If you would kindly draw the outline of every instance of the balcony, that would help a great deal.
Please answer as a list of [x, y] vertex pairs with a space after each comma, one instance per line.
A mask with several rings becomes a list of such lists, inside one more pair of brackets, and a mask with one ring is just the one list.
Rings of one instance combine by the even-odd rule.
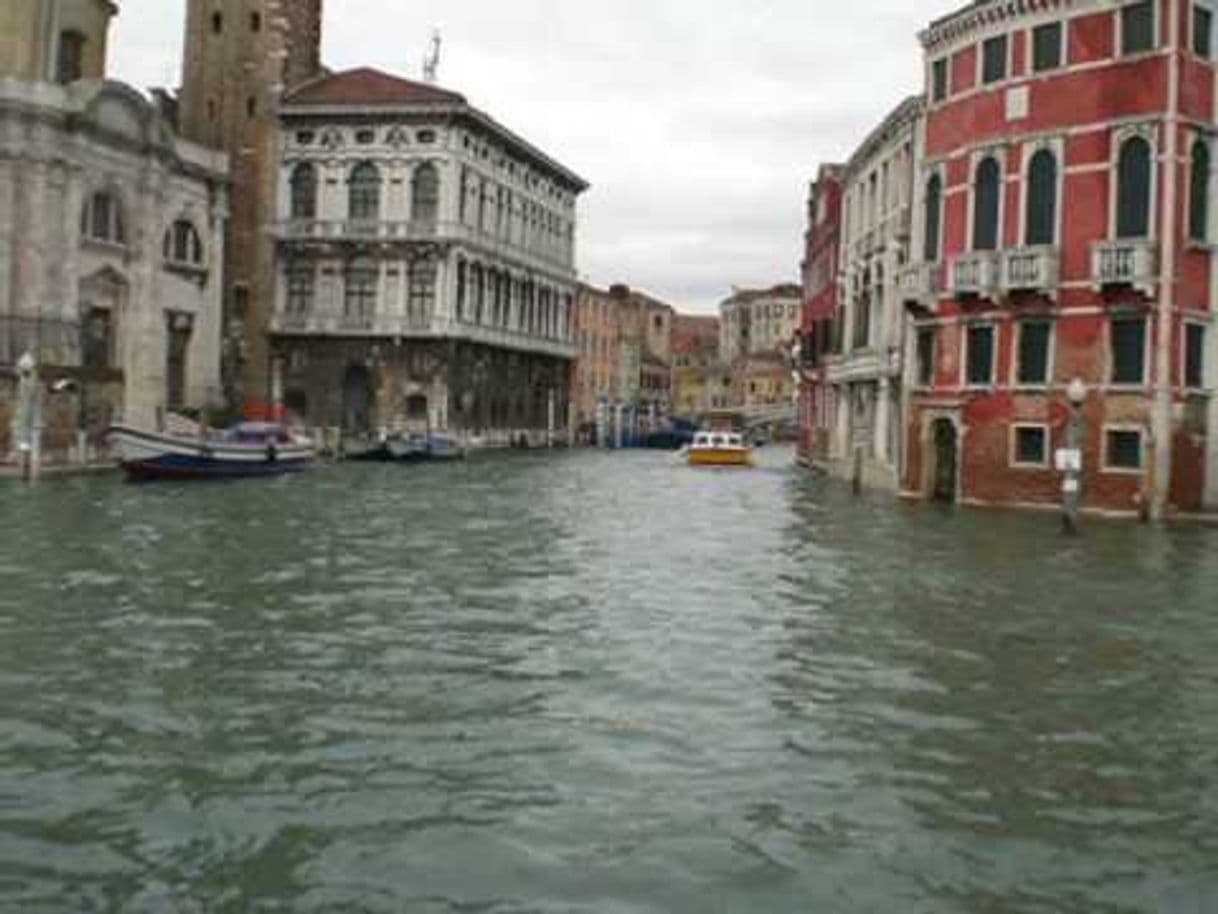
[[902, 303], [912, 304], [927, 308], [934, 308], [939, 292], [939, 284], [938, 263], [918, 263], [906, 266], [898, 274], [898, 285]]
[[1116, 241], [1096, 243], [1092, 248], [1092, 280], [1097, 290], [1122, 286], [1134, 288], [1148, 297], [1153, 297], [1158, 279], [1158, 252], [1156, 243], [1145, 239], [1128, 239]]
[[1013, 249], [1003, 252], [1001, 286], [1004, 293], [1024, 292], [1039, 293], [1055, 299], [1058, 285], [1060, 255], [1056, 247], [1037, 247]]
[[962, 254], [950, 262], [948, 273], [948, 290], [952, 295], [960, 297], [993, 297], [999, 287], [999, 255], [992, 251], [981, 251]]

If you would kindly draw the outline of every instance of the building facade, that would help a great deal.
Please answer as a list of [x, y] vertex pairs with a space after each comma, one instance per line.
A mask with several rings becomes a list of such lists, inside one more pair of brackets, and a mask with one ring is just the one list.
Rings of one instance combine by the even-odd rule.
[[661, 426], [672, 413], [672, 376], [671, 361], [673, 324], [676, 312], [673, 307], [645, 293], [619, 284], [611, 287], [609, 292], [617, 301], [620, 326], [619, 401], [624, 415], [618, 422], [631, 434], [644, 434]]
[[797, 459], [806, 466], [827, 467], [835, 413], [834, 388], [827, 382], [826, 360], [838, 347], [833, 333], [838, 310], [838, 284], [842, 198], [842, 165], [823, 165], [810, 189], [807, 208], [807, 229], [805, 233], [805, 256], [802, 264], [803, 300], [800, 339], [799, 437]]
[[575, 427], [582, 441], [605, 444], [612, 407], [620, 400], [621, 332], [618, 299], [607, 291], [580, 283], [576, 296], [574, 332], [578, 357], [573, 367], [572, 400]]
[[269, 329], [275, 291], [275, 251], [271, 228], [275, 222], [280, 163], [277, 108], [284, 93], [322, 73], [320, 57], [323, 0], [188, 0], [181, 89], [178, 98], [178, 114], [184, 138], [228, 153], [231, 170], [231, 215], [227, 227], [223, 298], [225, 318], [224, 374], [226, 394], [231, 406], [243, 406], [250, 418], [265, 413], [270, 394]]
[[274, 401], [309, 424], [363, 435], [383, 429], [429, 428], [494, 440], [537, 438], [566, 427], [572, 361], [577, 355], [574, 334], [576, 279], [574, 257], [577, 199], [587, 186], [580, 178], [452, 92], [367, 69], [323, 76], [287, 94], [281, 104], [275, 305], [270, 323]]
[[693, 421], [711, 410], [727, 408], [730, 404], [730, 376], [719, 359], [719, 318], [713, 315], [676, 314], [673, 324], [671, 360], [674, 416]]
[[[9, 30], [4, 33], [8, 77], [0, 80], [0, 365], [11, 366], [27, 351], [38, 361], [43, 382], [54, 387], [44, 404], [44, 452], [51, 461], [80, 445], [81, 432], [93, 447], [102, 446], [105, 428], [114, 420], [154, 428], [168, 409], [200, 409], [220, 403], [221, 270], [225, 255], [223, 232], [227, 202], [225, 156], [179, 139], [158, 108], [128, 86], [102, 80], [110, 4], [9, 0], [0, 16], [5, 31], [13, 24], [50, 23], [26, 40]], [[0, 458], [11, 450], [12, 381], [0, 385]]]
[[1087, 385], [1081, 409], [1084, 505], [1092, 509], [1162, 515], [1211, 507], [1218, 501], [1213, 383], [1215, 239], [1213, 168], [1216, 111], [1214, 9], [1209, 3], [1174, 0], [1105, 3], [1077, 0], [1050, 4], [977, 3], [934, 23], [921, 35], [926, 57], [927, 113], [915, 205], [915, 261], [902, 275], [903, 297], [916, 318], [906, 354], [912, 395], [906, 429], [909, 454], [902, 480], [909, 495], [986, 504], [1052, 504], [1062, 496], [1053, 453], [1064, 445], [1071, 412], [1065, 391], [1074, 378]]
[[836, 474], [868, 485], [897, 490], [901, 457], [902, 393], [902, 360], [906, 322], [898, 284], [899, 273], [908, 264], [910, 221], [915, 142], [922, 113], [921, 98], [906, 98], [865, 140], [842, 171], [841, 248], [837, 298], [839, 330], [836, 351], [825, 361], [826, 382], [831, 389], [827, 467]]
[[732, 408], [753, 410], [792, 406], [796, 396], [796, 378], [792, 370], [792, 348], [798, 338], [802, 319], [802, 287], [794, 284], [780, 284], [767, 289], [737, 289], [720, 305], [720, 360], [731, 369]]

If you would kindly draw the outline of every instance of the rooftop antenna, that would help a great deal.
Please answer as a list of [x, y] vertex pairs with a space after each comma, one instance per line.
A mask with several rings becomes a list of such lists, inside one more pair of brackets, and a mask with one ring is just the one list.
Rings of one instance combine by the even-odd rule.
[[441, 59], [442, 37], [438, 27], [433, 32], [428, 52], [423, 63], [423, 75], [425, 82], [433, 84], [437, 82], [439, 65]]

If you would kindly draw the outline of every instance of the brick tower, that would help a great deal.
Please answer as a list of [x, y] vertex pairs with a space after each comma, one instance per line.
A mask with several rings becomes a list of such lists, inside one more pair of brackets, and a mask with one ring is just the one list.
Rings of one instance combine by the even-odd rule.
[[269, 228], [274, 219], [277, 178], [276, 107], [283, 92], [320, 75], [322, 0], [188, 0], [187, 18], [179, 108], [180, 130], [186, 138], [229, 153], [231, 174], [231, 209], [225, 270], [225, 390], [231, 404], [255, 411], [268, 403], [269, 365], [267, 325], [273, 307], [274, 251]]

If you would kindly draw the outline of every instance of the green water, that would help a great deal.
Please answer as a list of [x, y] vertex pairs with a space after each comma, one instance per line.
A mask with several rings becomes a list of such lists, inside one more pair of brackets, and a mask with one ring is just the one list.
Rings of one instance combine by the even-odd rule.
[[109, 477], [0, 488], [0, 911], [23, 912], [827, 912], [1110, 913], [1218, 911], [1218, 531], [1091, 525], [1081, 541], [1063, 541], [1054, 516], [950, 512], [865, 498], [789, 469], [789, 452], [770, 451], [756, 473], [696, 473], [658, 454], [502, 455], [449, 467], [338, 467], [268, 484], [133, 487]]

